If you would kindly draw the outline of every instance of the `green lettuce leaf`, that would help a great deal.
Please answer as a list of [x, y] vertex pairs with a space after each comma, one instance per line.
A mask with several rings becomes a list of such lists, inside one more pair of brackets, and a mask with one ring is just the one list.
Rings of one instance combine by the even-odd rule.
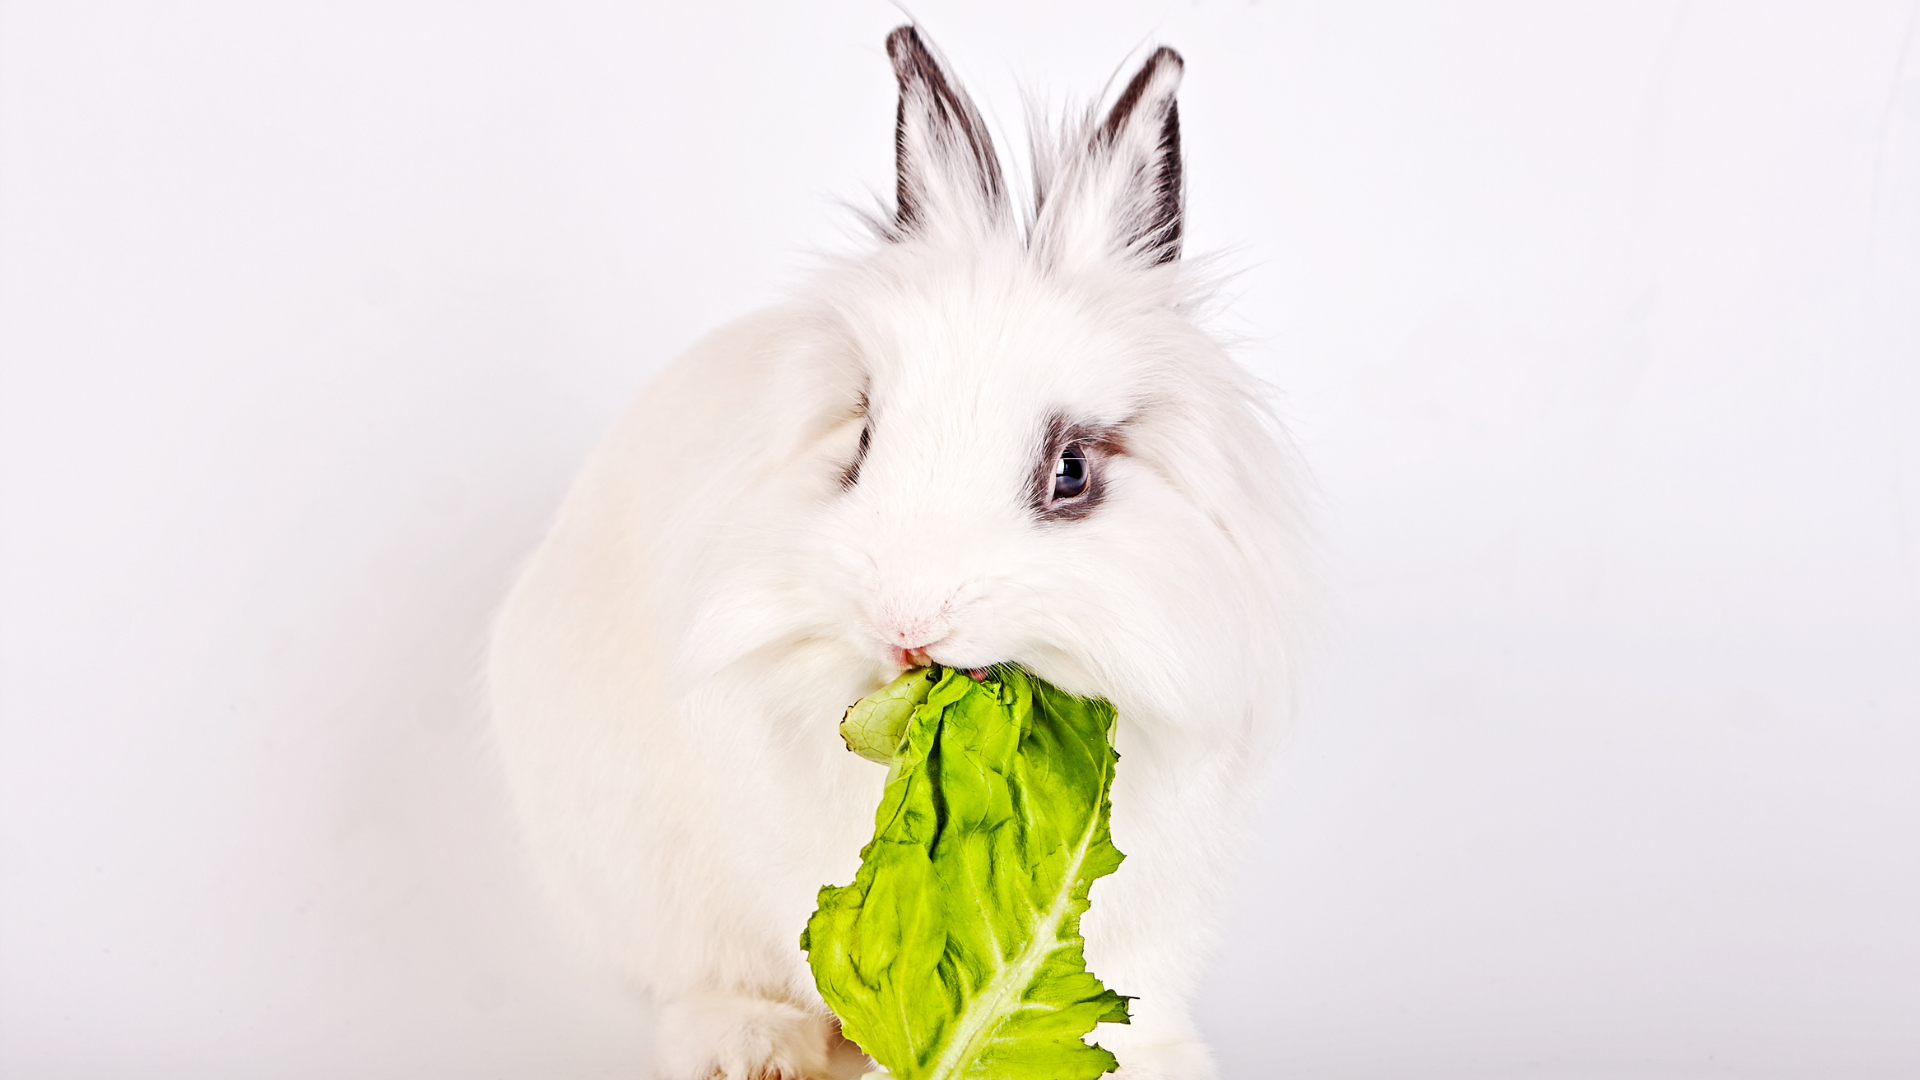
[[887, 686], [849, 707], [840, 726], [840, 732], [849, 750], [869, 760], [882, 764], [891, 764], [904, 739], [906, 728], [916, 707], [924, 703], [940, 675], [931, 667], [909, 670]]
[[1117, 756], [1111, 745], [1114, 710], [1108, 702], [1075, 698], [1016, 669], [999, 670], [978, 682], [957, 670], [912, 673], [884, 690], [855, 726], [863, 745], [886, 744], [899, 717], [905, 716], [871, 840], [852, 885], [822, 887], [817, 908], [801, 938], [819, 989], [848, 1037], [898, 1080], [1090, 1080], [1117, 1067], [1113, 1054], [1083, 1040], [1098, 1022], [1127, 1022], [1127, 1001], [1087, 972], [1079, 926], [1093, 881], [1116, 870], [1123, 857], [1109, 838], [1110, 788]]

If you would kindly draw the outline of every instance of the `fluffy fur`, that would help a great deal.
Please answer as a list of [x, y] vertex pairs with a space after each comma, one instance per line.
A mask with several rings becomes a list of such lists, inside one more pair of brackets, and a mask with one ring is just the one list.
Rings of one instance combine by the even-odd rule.
[[[916, 33], [905, 26], [888, 40], [901, 87], [899, 204], [870, 253], [828, 268], [791, 302], [724, 327], [664, 371], [597, 449], [498, 619], [490, 675], [497, 730], [526, 833], [552, 885], [594, 947], [658, 1001], [660, 1066], [668, 1080], [819, 1077], [859, 1070], [814, 988], [797, 940], [821, 885], [851, 880], [886, 771], [845, 751], [835, 727], [846, 705], [891, 679], [912, 652], [958, 668], [1015, 663], [1074, 693], [1111, 698], [1120, 713], [1112, 834], [1128, 860], [1095, 890], [1085, 929], [1091, 970], [1134, 1002], [1134, 1024], [1097, 1031], [1129, 1080], [1213, 1076], [1187, 1010], [1264, 750], [1291, 697], [1303, 577], [1297, 489], [1286, 445], [1246, 376], [1194, 319], [1199, 290], [1179, 255], [1178, 55], [1157, 51], [1104, 117], [1094, 113], [1036, 156], [1034, 203], [1016, 213], [980, 117]], [[1074, 437], [1090, 459], [1094, 487], [1072, 515], [1048, 504], [1053, 461]]]

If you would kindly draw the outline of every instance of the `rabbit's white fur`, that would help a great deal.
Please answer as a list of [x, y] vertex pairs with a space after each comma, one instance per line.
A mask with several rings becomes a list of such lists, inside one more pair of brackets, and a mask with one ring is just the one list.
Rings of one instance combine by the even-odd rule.
[[[959, 669], [1016, 663], [1071, 692], [1111, 699], [1119, 714], [1112, 832], [1127, 861], [1095, 887], [1084, 925], [1090, 969], [1133, 1002], [1133, 1024], [1098, 1029], [1128, 1079], [1214, 1075], [1187, 1009], [1265, 746], [1291, 699], [1304, 551], [1291, 458], [1248, 378], [1194, 321], [1197, 283], [1177, 259], [1177, 122], [1178, 57], [1163, 49], [1128, 89], [1129, 112], [1072, 131], [1040, 161], [1038, 211], [1013, 214], [977, 115], [907, 28], [890, 40], [902, 84], [901, 209], [871, 253], [828, 268], [795, 300], [724, 327], [666, 369], [596, 450], [498, 619], [490, 682], [503, 757], [533, 851], [592, 944], [661, 1003], [660, 1066], [670, 1080], [826, 1076], [859, 1060], [838, 1038], [796, 942], [821, 885], [852, 879], [886, 771], [846, 751], [836, 730], [845, 706], [899, 674], [903, 648]], [[1043, 515], [1034, 495], [1064, 425], [1101, 433], [1098, 505], [1077, 521]]]

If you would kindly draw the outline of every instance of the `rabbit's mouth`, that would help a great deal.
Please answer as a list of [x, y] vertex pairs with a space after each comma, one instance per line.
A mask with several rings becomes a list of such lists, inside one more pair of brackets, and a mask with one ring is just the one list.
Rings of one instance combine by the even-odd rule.
[[907, 649], [893, 646], [889, 651], [893, 662], [903, 668], [910, 669], [929, 666], [934, 662], [929, 656], [924, 648]]
[[[894, 663], [908, 670], [932, 666], [936, 663], [924, 649], [904, 649], [896, 647], [890, 649], [891, 657]], [[977, 681], [985, 677], [989, 669], [982, 667], [965, 670], [967, 675]]]

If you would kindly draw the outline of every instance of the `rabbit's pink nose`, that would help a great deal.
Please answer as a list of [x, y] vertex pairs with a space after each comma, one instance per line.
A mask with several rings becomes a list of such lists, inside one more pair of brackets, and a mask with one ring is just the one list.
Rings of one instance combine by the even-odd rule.
[[938, 644], [948, 633], [950, 626], [944, 616], [926, 617], [893, 617], [883, 614], [874, 619], [875, 628], [879, 633], [891, 659], [904, 667], [926, 666], [931, 662], [926, 651]]

